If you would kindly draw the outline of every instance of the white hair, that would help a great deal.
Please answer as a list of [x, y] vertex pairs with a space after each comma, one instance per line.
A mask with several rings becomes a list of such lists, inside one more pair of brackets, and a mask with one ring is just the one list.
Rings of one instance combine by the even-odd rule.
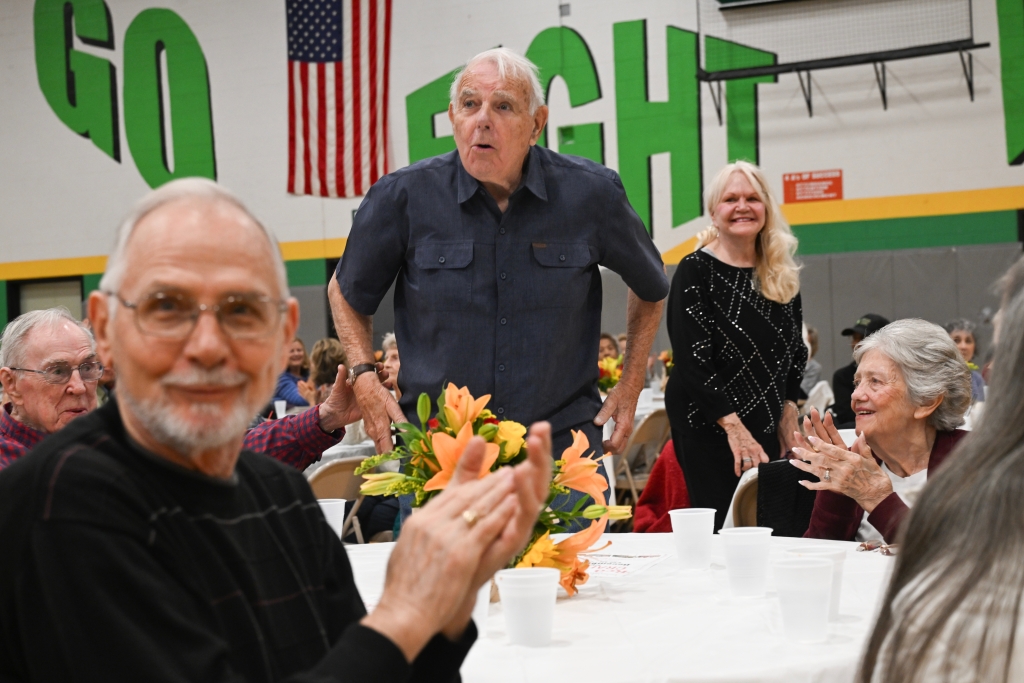
[[[238, 208], [260, 229], [268, 241], [282, 298], [290, 296], [288, 288], [286, 271], [277, 240], [273, 233], [258, 220], [234, 194], [215, 182], [204, 178], [193, 177], [174, 180], [149, 193], [140, 199], [118, 228], [114, 249], [108, 259], [105, 272], [99, 284], [99, 290], [109, 293], [116, 293], [122, 284], [127, 265], [124, 258], [128, 243], [135, 229], [144, 217], [165, 204], [180, 200], [193, 199], [211, 203], [223, 202]], [[111, 313], [116, 309], [116, 300], [111, 296]]]
[[947, 431], [955, 429], [964, 423], [963, 417], [970, 405], [972, 396], [970, 372], [955, 344], [941, 326], [919, 319], [902, 319], [891, 323], [861, 341], [854, 350], [854, 359], [858, 364], [868, 351], [877, 350], [896, 364], [906, 384], [908, 398], [914, 406], [928, 405], [940, 397], [945, 397], [928, 419], [930, 424], [938, 430]]
[[450, 87], [450, 102], [453, 107], [457, 107], [457, 100], [465, 76], [477, 65], [483, 63], [492, 63], [496, 68], [500, 79], [508, 83], [515, 83], [523, 85], [529, 98], [529, 115], [533, 115], [539, 107], [545, 105], [545, 97], [539, 78], [539, 69], [535, 64], [525, 57], [508, 48], [498, 47], [482, 52], [471, 58], [461, 70], [456, 74]]
[[26, 351], [24, 343], [31, 332], [38, 327], [46, 327], [53, 330], [66, 323], [70, 323], [81, 329], [86, 336], [92, 349], [95, 350], [95, 343], [91, 331], [70, 313], [68, 309], [62, 306], [52, 308], [32, 311], [22, 314], [6, 325], [0, 340], [0, 367], [18, 367], [23, 365]]
[[383, 336], [381, 349], [386, 352], [389, 348], [393, 348], [397, 349], [397, 344], [396, 335], [392, 332], [388, 332]]

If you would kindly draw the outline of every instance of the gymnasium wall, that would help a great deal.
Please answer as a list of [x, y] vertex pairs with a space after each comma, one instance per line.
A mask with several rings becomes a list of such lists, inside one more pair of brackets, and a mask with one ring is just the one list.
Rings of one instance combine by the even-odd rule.
[[[364, 23], [370, 5], [390, 13], [387, 161], [390, 170], [453, 147], [445, 110], [447, 75], [476, 52], [501, 44], [527, 53], [541, 64], [552, 114], [545, 143], [560, 151], [590, 156], [619, 171], [634, 205], [670, 265], [693, 249], [693, 235], [709, 222], [701, 209], [700, 192], [721, 165], [738, 156], [758, 161], [781, 198], [784, 174], [842, 170], [842, 199], [784, 204], [783, 211], [799, 237], [810, 283], [828, 262], [832, 307], [837, 273], [857, 260], [849, 254], [1019, 243], [1018, 212], [1024, 205], [1024, 1], [976, 0], [969, 20], [974, 42], [989, 46], [972, 51], [973, 100], [961, 56], [955, 52], [886, 63], [886, 105], [872, 64], [809, 72], [809, 87], [794, 73], [729, 82], [722, 91], [720, 124], [715, 89], [696, 80], [697, 73], [806, 57], [819, 49], [820, 36], [845, 25], [838, 0], [806, 0], [784, 4], [808, 9], [798, 21], [763, 15], [759, 34], [702, 36], [699, 24], [711, 1], [639, 0], [523, 0], [514, 4], [477, 1], [358, 0]], [[286, 0], [252, 0], [245, 3], [163, 0], [157, 8], [148, 0], [24, 0], [3, 4], [0, 21], [0, 319], [6, 320], [21, 283], [50, 278], [80, 278], [82, 296], [96, 285], [118, 220], [149, 187], [180, 174], [207, 175], [233, 189], [280, 238], [291, 284], [303, 303], [303, 335], [314, 338], [328, 329], [323, 293], [329, 259], [340, 257], [359, 200], [289, 193], [289, 111], [288, 20]], [[843, 50], [877, 49], [903, 29], [897, 12], [887, 24], [847, 25]], [[872, 0], [873, 16], [896, 7], [950, 6], [950, 0]], [[75, 78], [79, 88], [74, 112], [61, 88]], [[153, 63], [153, 46], [160, 42], [166, 52]], [[962, 23], [948, 28], [953, 38], [963, 32]], [[804, 97], [810, 87], [813, 117]], [[608, 316], [616, 315], [610, 290]], [[773, 31], [786, 38], [773, 45]]]

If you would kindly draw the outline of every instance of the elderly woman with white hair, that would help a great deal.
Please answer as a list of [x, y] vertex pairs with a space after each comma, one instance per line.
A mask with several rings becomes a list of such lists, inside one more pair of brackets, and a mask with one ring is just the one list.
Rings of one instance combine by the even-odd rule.
[[928, 477], [942, 464], [966, 432], [958, 429], [971, 402], [970, 373], [954, 342], [940, 326], [918, 319], [905, 319], [891, 323], [859, 343], [853, 355], [858, 364], [852, 398], [858, 438], [851, 448], [847, 448], [828, 417], [823, 424], [815, 411], [805, 422], [806, 439], [800, 437], [801, 447], [794, 448], [793, 466], [819, 477], [819, 483], [801, 482], [806, 488], [818, 491], [806, 537], [839, 540], [894, 542], [900, 525]]
[[917, 683], [936, 681], [970, 681], [976, 683], [1004, 683], [1024, 680], [1024, 642], [1020, 635], [1024, 597], [1024, 527], [1021, 523], [1021, 501], [1024, 496], [1024, 386], [1019, 379], [1024, 375], [1024, 259], [1018, 260], [1000, 281], [1002, 303], [994, 322], [994, 353], [988, 410], [942, 472], [929, 483], [906, 522], [893, 575], [856, 679], [860, 683]]

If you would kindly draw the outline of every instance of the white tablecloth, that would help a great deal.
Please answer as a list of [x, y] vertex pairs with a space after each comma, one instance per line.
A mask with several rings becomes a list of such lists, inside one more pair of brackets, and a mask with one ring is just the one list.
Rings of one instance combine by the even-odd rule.
[[[500, 603], [491, 604], [488, 620], [461, 670], [466, 683], [577, 681], [620, 682], [717, 681], [791, 683], [851, 682], [895, 558], [855, 551], [856, 544], [834, 542], [848, 547], [839, 621], [829, 624], [827, 642], [812, 645], [789, 642], [783, 635], [779, 608], [770, 576], [766, 598], [736, 599], [729, 595], [720, 536], [715, 538], [712, 570], [687, 574], [677, 567], [671, 534], [609, 534], [604, 537], [614, 543], [602, 553], [637, 554], [666, 553], [666, 559], [637, 573], [620, 577], [592, 577], [574, 598], [559, 598], [554, 617], [554, 642], [550, 647], [533, 649], [508, 644]], [[382, 591], [386, 563], [393, 544], [347, 546], [358, 588], [369, 608], [377, 602]], [[780, 556], [786, 547], [823, 541], [773, 537], [772, 557]]]
[[376, 454], [375, 446], [373, 441], [365, 441], [357, 444], [343, 444], [339, 443], [323, 452], [320, 460], [310, 465], [304, 472], [307, 477], [326, 464], [335, 460], [348, 459], [362, 459]]

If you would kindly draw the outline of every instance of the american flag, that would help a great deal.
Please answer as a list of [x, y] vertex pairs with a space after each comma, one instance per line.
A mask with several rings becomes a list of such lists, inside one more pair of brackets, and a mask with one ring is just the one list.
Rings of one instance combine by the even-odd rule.
[[363, 195], [374, 182], [387, 172], [388, 98], [391, 13], [392, 0], [286, 0], [287, 13], [289, 84], [289, 146], [288, 193], [329, 197], [354, 197]]

